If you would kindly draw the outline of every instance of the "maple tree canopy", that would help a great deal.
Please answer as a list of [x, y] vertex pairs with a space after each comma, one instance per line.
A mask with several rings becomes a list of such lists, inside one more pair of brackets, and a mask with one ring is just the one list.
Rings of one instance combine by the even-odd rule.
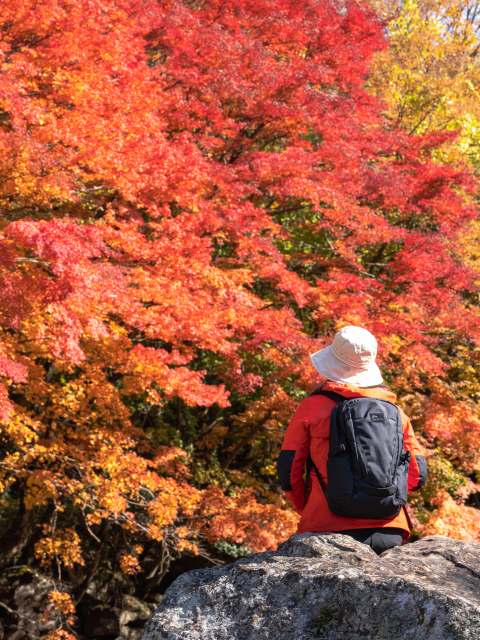
[[0, 340], [1, 486], [4, 511], [0, 560], [5, 566], [15, 558], [38, 562], [47, 570], [77, 565], [75, 591], [80, 598], [106, 561], [128, 574], [146, 571], [145, 590], [157, 587], [172, 558], [183, 552], [210, 555], [269, 549], [295, 531], [297, 518], [280, 495], [274, 468], [285, 427], [300, 400], [320, 382], [307, 357], [330, 341], [336, 330], [347, 323], [367, 327], [379, 340], [379, 361], [386, 381], [398, 393], [429, 453], [433, 479], [417, 502], [418, 532], [437, 526], [443, 513], [472, 509], [467, 535], [480, 540], [478, 512], [440, 491], [449, 472], [466, 491], [475, 484], [467, 477], [480, 468], [480, 420], [472, 401], [479, 395], [474, 387], [460, 399], [452, 385], [463, 374], [452, 360], [452, 348], [478, 362], [478, 277], [463, 240], [477, 216], [475, 173], [461, 160], [442, 162], [442, 149], [456, 138], [456, 131], [410, 132], [384, 117], [384, 103], [364, 86], [375, 54], [387, 48], [384, 24], [372, 10], [356, 2], [269, 0], [140, 1], [136, 0], [1, 1], [0, 177]]

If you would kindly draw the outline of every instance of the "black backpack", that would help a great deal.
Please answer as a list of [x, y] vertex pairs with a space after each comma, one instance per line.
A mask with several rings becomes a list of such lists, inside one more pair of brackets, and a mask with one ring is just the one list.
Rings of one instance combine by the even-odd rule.
[[310, 472], [314, 468], [319, 482], [326, 497], [330, 511], [339, 516], [364, 519], [383, 519], [396, 516], [407, 501], [409, 462], [412, 454], [405, 451], [401, 415], [395, 404], [385, 400], [363, 397], [348, 399], [334, 392], [318, 390], [311, 395], [324, 395], [338, 402], [332, 411], [330, 421], [329, 450], [327, 468], [328, 490], [310, 455], [308, 456], [305, 495], [307, 491]]

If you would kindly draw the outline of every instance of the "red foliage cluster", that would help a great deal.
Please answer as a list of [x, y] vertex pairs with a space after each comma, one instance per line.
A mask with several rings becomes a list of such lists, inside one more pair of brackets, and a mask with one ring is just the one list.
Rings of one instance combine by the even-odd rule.
[[[257, 549], [271, 548], [294, 530], [295, 517], [283, 507], [256, 503], [244, 472], [259, 459], [258, 477], [268, 478], [282, 431], [297, 401], [316, 381], [307, 359], [342, 323], [365, 325], [379, 338], [386, 379], [406, 393], [422, 392], [449, 368], [441, 349], [456, 334], [476, 345], [479, 308], [469, 303], [474, 278], [461, 259], [456, 240], [477, 213], [470, 200], [476, 185], [467, 169], [440, 164], [435, 153], [454, 133], [412, 136], [393, 130], [382, 116], [382, 105], [363, 89], [373, 53], [385, 45], [381, 23], [371, 11], [355, 2], [276, 0], [201, 1], [78, 0], [1, 2], [0, 211], [0, 356], [2, 429], [0, 478], [7, 502], [14, 493], [26, 506], [12, 526], [31, 518], [43, 524], [46, 534], [34, 547], [41, 561], [82, 562], [82, 538], [97, 541], [106, 535], [106, 524], [126, 531], [121, 567], [136, 572], [144, 544], [197, 551], [198, 537], [212, 543], [219, 539]], [[455, 437], [456, 456], [477, 468], [476, 444]], [[426, 429], [431, 438], [458, 432], [452, 416]], [[206, 455], [216, 456], [223, 475], [208, 477]], [[221, 411], [210, 425], [201, 422], [211, 406]], [[177, 442], [161, 434], [176, 421]], [[4, 550], [6, 560], [19, 551], [18, 545]], [[196, 416], [186, 427], [182, 410]], [[258, 440], [260, 453], [245, 454]]]

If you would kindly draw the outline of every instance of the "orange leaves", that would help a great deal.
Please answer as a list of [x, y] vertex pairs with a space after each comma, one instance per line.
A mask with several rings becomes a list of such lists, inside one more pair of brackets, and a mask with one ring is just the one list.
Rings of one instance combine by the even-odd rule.
[[480, 416], [475, 412], [474, 408], [465, 402], [458, 401], [446, 395], [434, 394], [427, 406], [426, 417], [424, 429], [427, 436], [431, 441], [435, 440], [441, 448], [465, 471], [469, 473], [478, 468], [480, 460], [478, 450], [480, 442]]
[[194, 515], [193, 514], [201, 500], [202, 492], [184, 483], [179, 483], [170, 478], [159, 478], [159, 492], [155, 498], [147, 504], [147, 510], [148, 514], [152, 519], [152, 525], [149, 530], [153, 532], [153, 535], [157, 535], [158, 529], [174, 523], [177, 517]]
[[[68, 593], [52, 590], [49, 595], [47, 601], [47, 607], [41, 619], [43, 623], [48, 623], [49, 618], [53, 618], [55, 613], [57, 618], [55, 626], [60, 622], [60, 628], [49, 631], [46, 637], [50, 640], [74, 640], [75, 636], [62, 628], [66, 624], [70, 629], [74, 622], [74, 616], [76, 612], [71, 596]], [[60, 613], [60, 621], [58, 618]]]
[[186, 463], [188, 462], [188, 454], [182, 449], [178, 447], [168, 447], [162, 444], [156, 451], [152, 466], [167, 475], [180, 480], [191, 476], [191, 473]]
[[480, 542], [480, 511], [474, 508], [459, 504], [443, 489], [440, 489], [432, 503], [437, 507], [435, 511], [429, 518], [428, 522], [421, 530], [424, 535], [443, 535], [452, 538]]
[[[199, 555], [199, 548], [197, 541], [199, 536], [195, 529], [185, 526], [179, 526], [173, 531], [173, 537], [175, 540], [175, 545], [177, 550], [182, 553], [186, 553], [194, 555]], [[192, 543], [192, 538], [196, 540]], [[169, 535], [172, 535], [171, 531]]]
[[49, 640], [75, 640], [76, 636], [75, 635], [64, 630], [60, 629], [60, 630], [49, 631], [46, 637]]
[[275, 549], [277, 545], [295, 532], [298, 522], [298, 517], [290, 511], [284, 511], [272, 505], [264, 505], [257, 502], [251, 490], [243, 490], [239, 492], [236, 498], [227, 498], [218, 487], [212, 487], [204, 493], [202, 502], [199, 509], [200, 520], [191, 524], [204, 532], [209, 542], [224, 540], [245, 546], [256, 552]]
[[73, 603], [70, 595], [66, 593], [54, 590], [50, 592], [48, 599], [48, 603], [53, 605], [54, 609], [63, 613], [67, 618], [67, 623], [73, 624], [73, 616], [75, 613], [75, 607]]
[[63, 530], [58, 530], [54, 532], [48, 537], [41, 539], [35, 546], [35, 554], [42, 566], [47, 566], [54, 562], [61, 562], [67, 567], [73, 567], [74, 563], [84, 564], [84, 560], [81, 553], [80, 538], [74, 530], [68, 528]]
[[134, 574], [140, 572], [141, 570], [137, 556], [143, 552], [143, 547], [139, 545], [135, 545], [132, 550], [135, 555], [128, 554], [124, 555], [120, 558], [120, 567], [123, 573], [128, 575]]
[[[284, 0], [188, 3], [123, 0], [2, 1], [1, 22], [7, 26], [0, 48], [0, 297], [0, 419], [13, 411], [2, 425], [0, 483], [14, 505], [23, 500], [31, 514], [55, 512], [58, 523], [36, 547], [39, 563], [92, 563], [100, 545], [112, 564], [132, 575], [159, 553], [202, 553], [204, 543], [227, 541], [256, 550], [271, 548], [295, 530], [296, 516], [281, 508], [273, 469], [284, 429], [303, 394], [318, 382], [307, 356], [327, 342], [334, 330], [350, 322], [369, 327], [379, 338], [381, 362], [389, 382], [404, 392], [425, 396], [449, 375], [449, 336], [458, 332], [471, 348], [478, 340], [479, 319], [471, 269], [463, 266], [456, 253], [458, 235], [476, 213], [470, 204], [475, 183], [465, 170], [441, 163], [437, 151], [451, 135], [408, 136], [385, 121], [381, 106], [363, 87], [373, 54], [384, 46], [382, 23], [365, 6], [347, 1], [341, 13], [334, 2]], [[420, 411], [419, 427], [468, 473], [477, 466], [478, 419], [466, 404], [442, 404], [433, 394]], [[134, 545], [141, 543], [148, 551], [140, 564]]]
[[49, 624], [49, 620], [56, 618], [56, 620], [51, 620], [56, 627], [60, 622], [60, 628], [49, 631], [46, 637], [50, 640], [73, 640], [75, 636], [62, 628], [64, 626], [71, 628], [75, 621], [75, 606], [70, 595], [61, 591], [54, 590], [49, 593], [47, 600], [47, 606], [41, 618], [41, 622]]
[[133, 574], [137, 573], [141, 571], [140, 566], [138, 562], [138, 559], [131, 555], [123, 555], [120, 559], [120, 567], [123, 573], [128, 575], [129, 574]]
[[[243, 434], [250, 432], [252, 441], [260, 430], [265, 433], [270, 441], [280, 443], [283, 439], [283, 428], [289, 421], [296, 409], [296, 402], [286, 394], [283, 388], [277, 384], [264, 385], [264, 394], [260, 400], [248, 402], [245, 411], [238, 415], [233, 416], [232, 420]], [[242, 443], [245, 444], [249, 441], [248, 435], [243, 435]], [[235, 450], [234, 445], [231, 449]]]
[[[25, 502], [27, 508], [32, 509], [38, 505], [47, 505], [49, 500], [58, 498], [57, 485], [55, 474], [47, 469], [36, 469], [28, 476], [26, 484], [27, 488], [27, 492]], [[46, 462], [44, 456], [48, 459], [48, 451], [41, 447], [36, 447], [37, 457]]]

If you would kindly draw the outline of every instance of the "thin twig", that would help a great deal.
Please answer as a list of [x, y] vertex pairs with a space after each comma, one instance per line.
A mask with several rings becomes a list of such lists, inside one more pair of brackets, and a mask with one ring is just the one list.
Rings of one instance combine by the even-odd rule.
[[83, 510], [84, 515], [84, 519], [86, 527], [91, 536], [100, 544], [101, 542], [99, 538], [94, 534], [92, 530], [91, 530], [86, 517], [85, 514], [85, 512]]
[[4, 608], [8, 613], [14, 615], [18, 617], [22, 617], [20, 613], [11, 609], [7, 605], [2, 602], [0, 602], [0, 606]]

